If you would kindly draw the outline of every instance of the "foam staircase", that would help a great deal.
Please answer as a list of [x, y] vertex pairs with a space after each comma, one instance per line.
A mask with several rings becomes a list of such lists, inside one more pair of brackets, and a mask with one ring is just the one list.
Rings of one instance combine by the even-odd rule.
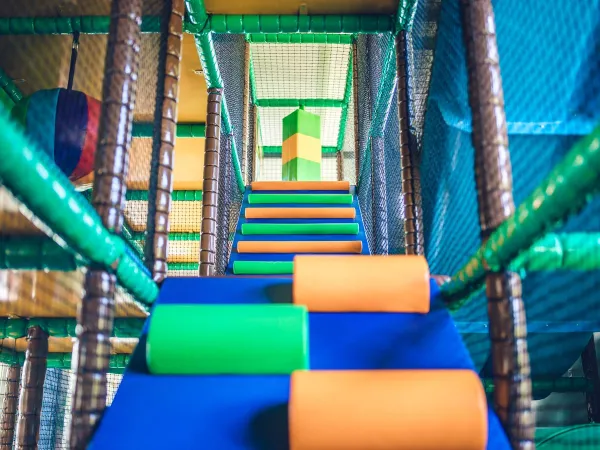
[[230, 261], [225, 273], [239, 275], [291, 275], [293, 271], [293, 257], [297, 254], [370, 254], [354, 189], [346, 182], [316, 182], [254, 182], [244, 196]]
[[[164, 284], [111, 406], [107, 409], [94, 436], [90, 449], [323, 450], [508, 450], [510, 446], [494, 412], [487, 405], [484, 390], [467, 351], [422, 257], [358, 255], [359, 250], [332, 257], [340, 248], [314, 247], [308, 250], [297, 242], [364, 242], [360, 213], [353, 198], [354, 219], [338, 217], [343, 206], [314, 206], [316, 197], [309, 197], [311, 212], [306, 216], [299, 196], [291, 206], [288, 197], [250, 197], [262, 187], [254, 185], [246, 196], [230, 269], [235, 271], [235, 261], [250, 263], [242, 272], [249, 276], [168, 279]], [[307, 234], [329, 232], [331, 223], [353, 232], [358, 224], [358, 234]], [[316, 249], [321, 255], [298, 255], [292, 260], [291, 254]], [[316, 195], [304, 187], [289, 195]], [[285, 249], [265, 246], [265, 242], [285, 243]], [[282, 195], [282, 188], [260, 193]], [[295, 210], [284, 217], [281, 209]], [[277, 271], [294, 276], [274, 276]], [[288, 266], [276, 267], [282, 261]]]

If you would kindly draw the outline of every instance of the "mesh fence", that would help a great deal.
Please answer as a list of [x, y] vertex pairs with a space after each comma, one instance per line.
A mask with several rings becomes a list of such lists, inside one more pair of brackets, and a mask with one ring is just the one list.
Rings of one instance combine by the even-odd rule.
[[[600, 95], [599, 20], [591, 5], [575, 4], [566, 11], [557, 2], [535, 1], [524, 4], [516, 1], [494, 2], [497, 37], [501, 64], [512, 165], [515, 205], [521, 203], [564, 156], [578, 139], [587, 134], [600, 122]], [[420, 3], [409, 44], [409, 53], [412, 131], [422, 154], [423, 206], [426, 255], [433, 273], [452, 274], [463, 265], [480, 244], [471, 135], [471, 117], [468, 100], [466, 63], [458, 2], [425, 1]], [[590, 385], [597, 362], [590, 341], [593, 332], [599, 330], [598, 316], [590, 312], [598, 310], [600, 275], [596, 270], [539, 270], [527, 272], [522, 291], [527, 313], [529, 354], [531, 362], [538, 427], [564, 426], [586, 423], [593, 415], [593, 408], [588, 412], [585, 404], [594, 400]], [[455, 314], [455, 319], [478, 369], [485, 378], [491, 375], [485, 296], [482, 292]], [[580, 249], [591, 249], [588, 258], [596, 259], [598, 252], [593, 250], [600, 227], [600, 200], [596, 199], [553, 232], [564, 233], [584, 233]], [[566, 431], [563, 437], [548, 436], [543, 448], [591, 448], [600, 441], [587, 432], [571, 435]], [[536, 380], [565, 378], [588, 385], [574, 393], [553, 393], [537, 388]], [[427, 114], [424, 114], [428, 89]], [[579, 358], [585, 348], [587, 357]]]
[[347, 83], [351, 62], [352, 44], [278, 43], [251, 43], [250, 46], [258, 119], [257, 135], [264, 154], [259, 158], [256, 179], [275, 181], [282, 179], [282, 164], [281, 155], [283, 118], [302, 106], [309, 112], [318, 115], [321, 121], [321, 144], [323, 148], [323, 159], [321, 165], [322, 180], [333, 181], [338, 179], [336, 157], [335, 152], [341, 152], [344, 160], [342, 178], [355, 183], [354, 167], [354, 117], [351, 84]]

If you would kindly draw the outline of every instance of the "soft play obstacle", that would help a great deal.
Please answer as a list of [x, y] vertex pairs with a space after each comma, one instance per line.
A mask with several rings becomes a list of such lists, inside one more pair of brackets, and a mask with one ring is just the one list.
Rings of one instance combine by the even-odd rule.
[[350, 253], [359, 254], [362, 250], [362, 241], [243, 241], [238, 243], [237, 248], [238, 253], [283, 253], [287, 254], [291, 253], [295, 254], [300, 253], [326, 253], [341, 254]]
[[14, 107], [12, 114], [24, 127], [33, 140], [53, 159], [56, 164], [70, 179], [78, 184], [87, 184], [92, 182], [94, 157], [96, 149], [101, 102], [81, 92], [64, 89], [39, 90], [22, 100]]
[[355, 209], [351, 207], [335, 207], [331, 208], [319, 207], [254, 207], [245, 209], [245, 218], [248, 219], [355, 219], [356, 215]]
[[382, 370], [378, 371], [301, 371], [292, 373], [289, 408], [289, 430], [290, 450], [485, 450], [488, 434], [487, 406], [485, 393], [477, 374], [469, 370]]
[[248, 199], [249, 204], [336, 204], [351, 205], [353, 200], [352, 194], [298, 194], [291, 193], [289, 194], [249, 194]]
[[350, 183], [347, 181], [255, 181], [251, 183], [251, 190], [254, 191], [344, 191], [348, 192], [350, 189]]
[[294, 278], [293, 293], [294, 303], [306, 306], [309, 311], [332, 312], [346, 311], [351, 312], [385, 312], [428, 313], [430, 305], [430, 285], [428, 265], [424, 257], [408, 255], [394, 256], [313, 256], [305, 255], [294, 258]]
[[303, 109], [298, 109], [287, 116], [283, 118], [283, 137], [282, 152], [282, 179], [288, 181], [318, 181], [321, 177], [321, 162], [322, 158], [321, 137], [321, 122], [319, 116], [308, 112]]
[[242, 235], [356, 235], [359, 231], [359, 223], [303, 223], [287, 224], [247, 223], [243, 223], [241, 229]]
[[166, 304], [156, 306], [150, 320], [146, 348], [146, 357], [149, 371], [154, 374], [287, 374], [299, 369], [306, 369], [308, 365], [308, 348], [307, 313], [305, 308], [291, 305], [202, 305]]
[[293, 272], [293, 262], [289, 261], [235, 261], [233, 264], [233, 273], [236, 275], [291, 275]]

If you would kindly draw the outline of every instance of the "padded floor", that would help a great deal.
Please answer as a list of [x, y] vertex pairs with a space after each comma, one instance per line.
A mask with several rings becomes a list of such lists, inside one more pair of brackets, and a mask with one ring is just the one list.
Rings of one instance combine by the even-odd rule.
[[[144, 360], [145, 331], [112, 405], [106, 413], [94, 438], [91, 449], [156, 449], [175, 448], [181, 450], [205, 448], [217, 450], [287, 450], [287, 407], [289, 384], [289, 376], [153, 376], [148, 373]], [[350, 369], [473, 368], [472, 363], [450, 316], [441, 303], [437, 286], [431, 282], [431, 311], [428, 315], [398, 314], [311, 313], [309, 321], [311, 369]], [[158, 302], [163, 303], [241, 303], [289, 302], [291, 298], [291, 282], [288, 278], [219, 278], [169, 279], [164, 283]], [[509, 449], [508, 443], [495, 415], [490, 411], [488, 449]]]

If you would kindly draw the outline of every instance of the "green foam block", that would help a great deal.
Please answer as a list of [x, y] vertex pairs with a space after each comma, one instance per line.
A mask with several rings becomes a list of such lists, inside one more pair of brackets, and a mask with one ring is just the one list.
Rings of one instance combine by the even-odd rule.
[[359, 225], [356, 223], [314, 223], [292, 224], [249, 223], [243, 223], [241, 229], [242, 235], [308, 235], [356, 235], [359, 231]]
[[282, 181], [321, 181], [321, 164], [317, 162], [312, 161], [302, 158], [297, 157], [282, 165]]
[[289, 374], [296, 370], [308, 370], [308, 329], [306, 308], [295, 305], [269, 304], [259, 305], [210, 305], [168, 304], [156, 306], [151, 316], [146, 347], [146, 357], [149, 371], [154, 374]]
[[336, 204], [351, 205], [353, 200], [352, 194], [291, 194], [249, 194], [248, 201], [251, 204]]
[[234, 261], [233, 268], [234, 274], [239, 275], [289, 275], [293, 274], [293, 261]]

